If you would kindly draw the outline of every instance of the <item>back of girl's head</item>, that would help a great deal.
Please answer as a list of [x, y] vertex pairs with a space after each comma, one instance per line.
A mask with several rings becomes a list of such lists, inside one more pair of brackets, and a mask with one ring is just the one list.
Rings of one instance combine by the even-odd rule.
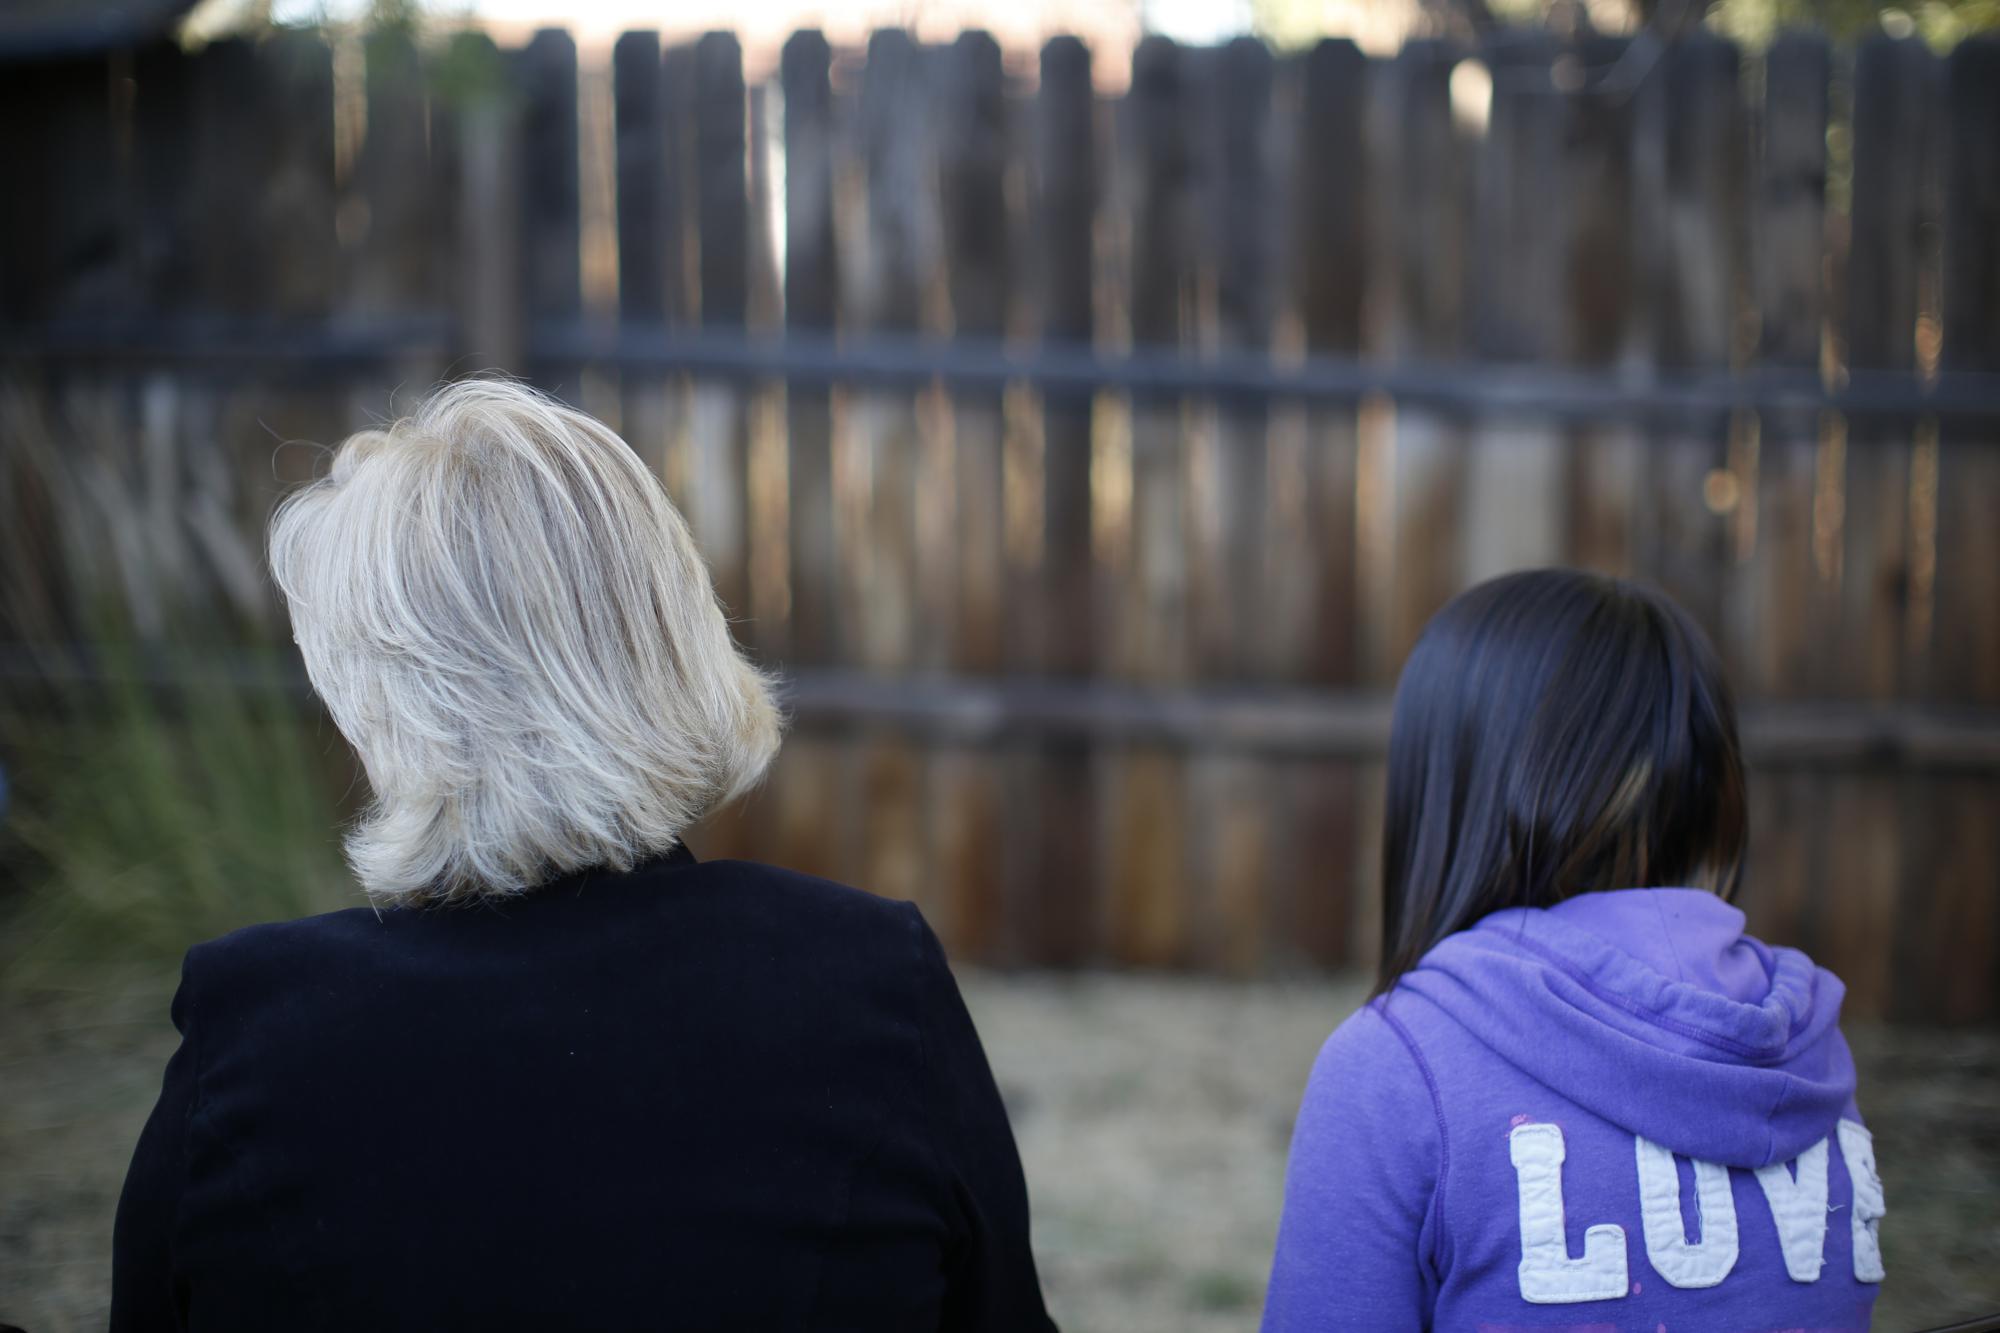
[[1618, 888], [1692, 886], [1733, 896], [1748, 827], [1733, 702], [1713, 648], [1694, 620], [1664, 595], [1624, 581], [1553, 568], [1503, 576], [1465, 591], [1432, 617], [1404, 668], [1395, 701], [1389, 751], [1383, 871], [1384, 909], [1379, 991], [1387, 989], [1434, 944], [1502, 907], [1545, 907], [1581, 893]]

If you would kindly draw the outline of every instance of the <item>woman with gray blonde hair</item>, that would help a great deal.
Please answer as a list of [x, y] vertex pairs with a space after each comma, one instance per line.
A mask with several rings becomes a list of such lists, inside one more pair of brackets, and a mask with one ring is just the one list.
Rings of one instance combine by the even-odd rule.
[[372, 907], [244, 930], [189, 951], [172, 1014], [183, 1038], [131, 1164], [114, 1233], [113, 1329], [993, 1329], [1048, 1329], [1028, 1237], [1027, 1196], [1005, 1111], [938, 942], [914, 907], [751, 862], [698, 862], [682, 843], [687, 828], [758, 781], [780, 742], [768, 681], [736, 649], [691, 535], [655, 477], [603, 424], [511, 382], [477, 379], [442, 389], [409, 418], [345, 441], [324, 478], [286, 500], [271, 524], [271, 559], [313, 685], [366, 768], [372, 799], [345, 844]]

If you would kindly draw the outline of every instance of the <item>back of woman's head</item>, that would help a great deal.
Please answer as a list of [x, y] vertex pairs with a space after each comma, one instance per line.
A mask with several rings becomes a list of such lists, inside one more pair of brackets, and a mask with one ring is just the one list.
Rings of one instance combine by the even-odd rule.
[[1545, 907], [1584, 892], [1625, 888], [1691, 885], [1733, 896], [1748, 827], [1733, 702], [1713, 649], [1697, 624], [1663, 594], [1624, 581], [1553, 568], [1498, 577], [1462, 593], [1432, 617], [1404, 668], [1396, 696], [1390, 739], [1383, 867], [1384, 915], [1378, 990], [1386, 990], [1437, 942], [1503, 907]]
[[757, 781], [777, 747], [780, 722], [763, 677], [736, 651], [699, 552], [661, 485], [617, 434], [593, 419], [511, 382], [473, 379], [440, 390], [407, 419], [350, 437], [335, 451], [328, 476], [289, 498], [273, 519], [269, 552], [312, 683], [365, 765], [375, 799], [346, 841], [350, 861], [367, 891], [380, 900], [445, 900], [516, 893], [562, 872], [602, 865], [619, 869], [672, 848], [688, 824]]

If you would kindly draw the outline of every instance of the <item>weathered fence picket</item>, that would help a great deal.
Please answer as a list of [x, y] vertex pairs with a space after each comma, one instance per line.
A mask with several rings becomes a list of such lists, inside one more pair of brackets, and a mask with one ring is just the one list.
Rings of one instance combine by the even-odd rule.
[[[1844, 329], [1846, 364], [1853, 371], [1913, 371], [1916, 367], [1916, 324], [1930, 200], [1929, 171], [1933, 166], [1936, 60], [1920, 42], [1882, 37], [1866, 39], [1856, 53], [1854, 78], [1853, 201]], [[1906, 681], [1909, 572], [1909, 489], [1913, 423], [1850, 416], [1846, 423], [1842, 638], [1851, 675], [1842, 684], [1856, 694], [1879, 697], [1897, 694]]]
[[[784, 312], [786, 329], [825, 337], [834, 329], [838, 286], [834, 204], [833, 111], [829, 45], [818, 31], [804, 31], [791, 36], [784, 48], [781, 71], [784, 110], [785, 216]], [[833, 464], [830, 398], [824, 385], [799, 383], [787, 387], [787, 433], [790, 617], [789, 660], [807, 666], [838, 660], [842, 647], [836, 538], [836, 491]]]
[[[1828, 45], [1817, 37], [1790, 34], [1773, 45], [1766, 60], [1758, 137], [1751, 239], [1759, 365], [1778, 369], [1814, 371], [1820, 363], [1825, 316], [1827, 125], [1830, 67]], [[1758, 416], [1755, 482], [1738, 503], [1755, 506], [1755, 542], [1740, 579], [1738, 642], [1753, 650], [1737, 661], [1739, 689], [1767, 695], [1798, 688], [1824, 671], [1822, 634], [1833, 615], [1826, 582], [1816, 570], [1817, 479], [1825, 414], [1812, 409], [1765, 411]], [[1750, 815], [1757, 849], [1744, 902], [1756, 929], [1776, 938], [1805, 939], [1819, 919], [1825, 886], [1824, 843], [1831, 806], [1825, 785], [1790, 772], [1770, 775], [1752, 787]]]
[[[1391, 64], [1390, 138], [1385, 173], [1390, 175], [1394, 275], [1392, 355], [1406, 359], [1441, 363], [1459, 355], [1468, 253], [1466, 155], [1454, 118], [1450, 85], [1458, 54], [1439, 40], [1410, 41]], [[1426, 408], [1396, 406], [1389, 497], [1388, 602], [1384, 652], [1372, 675], [1392, 673], [1414, 644], [1425, 620], [1461, 586], [1466, 467], [1464, 438], [1459, 425]]]
[[[1294, 180], [1295, 208], [1289, 258], [1295, 272], [1303, 348], [1309, 355], [1355, 357], [1363, 350], [1365, 258], [1369, 248], [1365, 203], [1370, 185], [1364, 125], [1367, 64], [1351, 41], [1327, 39], [1303, 56], [1293, 157], [1287, 166]], [[1300, 475], [1298, 504], [1288, 511], [1269, 604], [1277, 632], [1287, 637], [1281, 675], [1324, 684], [1351, 684], [1357, 677], [1362, 656], [1353, 631], [1358, 620], [1357, 505], [1358, 428], [1352, 408], [1316, 404], [1307, 409], [1297, 466]]]
[[[1788, 370], [1813, 372], [1820, 365], [1825, 314], [1827, 123], [1830, 64], [1828, 46], [1822, 38], [1791, 34], [1773, 44], [1765, 65], [1753, 245], [1759, 365]], [[1755, 537], [1742, 599], [1749, 625], [1743, 641], [1757, 650], [1739, 663], [1742, 687], [1765, 694], [1808, 679], [1822, 645], [1813, 642], [1811, 630], [1828, 619], [1814, 563], [1815, 477], [1823, 414], [1811, 409], [1765, 412], [1758, 417], [1756, 488], [1740, 502], [1755, 505]]]
[[[1905, 892], [1886, 1004], [1909, 1016], [1957, 1021], [1992, 1015], [1992, 978], [2000, 968], [2000, 830], [1994, 816], [1997, 792], [1990, 775], [1928, 775], [1902, 788], [1904, 822], [1897, 842], [1906, 848]], [[1926, 590], [1927, 696], [1959, 706], [2000, 702], [2000, 495], [2000, 431], [1991, 420], [1981, 423], [1936, 422], [1929, 476], [1912, 477], [1912, 510], [1921, 515], [1927, 502], [1932, 524], [1913, 549], [1913, 580]], [[1948, 371], [2000, 373], [2000, 41], [1959, 45], [1945, 60], [1938, 153], [1941, 169], [1941, 368]]]
[[[1073, 738], [1023, 737], [1009, 752], [1008, 886], [1014, 917], [1004, 956], [1074, 965], [1097, 953], [1097, 808], [1091, 749]], [[1034, 132], [1032, 214], [1034, 311], [1042, 339], [1087, 346], [1094, 338], [1097, 285], [1094, 226], [1099, 207], [1099, 115], [1091, 80], [1090, 52], [1079, 39], [1064, 37], [1048, 42], [1041, 55]], [[1011, 585], [1026, 603], [1027, 667], [1044, 677], [1087, 678], [1096, 666], [1099, 616], [1093, 593], [1098, 571], [1092, 541], [1093, 398], [1088, 391], [1042, 394], [1038, 463], [1040, 503], [1023, 517], [1035, 540], [1021, 540], [1029, 575]]]
[[[1565, 362], [1599, 374], [1628, 373], [1651, 356], [1640, 327], [1643, 307], [1637, 287], [1642, 270], [1640, 222], [1634, 186], [1638, 178], [1641, 69], [1650, 69], [1642, 39], [1600, 37], [1583, 40], [1562, 67], [1580, 84], [1569, 96], [1570, 110], [1565, 129], [1568, 237], [1560, 291], [1569, 310], [1561, 334]], [[1638, 525], [1634, 511], [1647, 500], [1640, 483], [1646, 452], [1643, 429], [1631, 420], [1572, 424], [1568, 432], [1566, 561], [1619, 574], [1633, 573]]]
[[[1947, 371], [2000, 374], [2000, 41], [1962, 43], [1946, 60], [1941, 146], [1943, 175], [1941, 365]], [[1932, 697], [1959, 702], [2000, 703], [2000, 565], [2000, 448], [2000, 428], [1989, 421], [1980, 424], [1940, 423], [1934, 476], [1935, 528], [1931, 578]]]
[[[1196, 295], [1194, 230], [1198, 222], [1187, 104], [1193, 84], [1183, 51], [1169, 39], [1149, 36], [1136, 48], [1121, 140], [1130, 146], [1125, 224], [1130, 228], [1128, 302], [1131, 343], [1140, 348], [1180, 345]], [[1174, 395], [1145, 394], [1130, 402], [1125, 549], [1114, 553], [1123, 593], [1119, 639], [1111, 663], [1116, 676], [1155, 687], [1182, 684], [1191, 673], [1187, 443], [1183, 428], [1190, 406]], [[1184, 757], [1163, 746], [1139, 744], [1113, 748], [1106, 756], [1108, 935], [1113, 956], [1124, 962], [1161, 965], [1183, 961], [1191, 890], [1185, 824], [1186, 787]]]

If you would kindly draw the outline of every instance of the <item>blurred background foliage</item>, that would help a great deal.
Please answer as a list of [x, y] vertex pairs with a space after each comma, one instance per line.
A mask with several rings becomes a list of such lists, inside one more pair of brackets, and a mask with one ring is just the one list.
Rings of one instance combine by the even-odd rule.
[[[0, 985], [15, 991], [89, 991], [107, 984], [106, 971], [160, 977], [190, 944], [251, 922], [292, 917], [354, 902], [332, 826], [351, 759], [334, 730], [304, 698], [267, 600], [257, 589], [258, 555], [225, 524], [202, 525], [204, 549], [190, 548], [191, 516], [162, 514], [147, 499], [142, 470], [91, 432], [66, 431], [59, 450], [49, 424], [17, 397], [0, 401], [0, 428], [8, 447], [7, 487], [33, 496], [43, 524], [9, 526], [0, 537], [0, 611], [20, 633], [17, 642], [88, 646], [16, 649], [0, 701], [0, 757], [10, 778], [6, 819], [0, 827], [0, 870], [16, 890], [0, 896]], [[30, 561], [25, 552], [56, 533], [60, 559]]]

